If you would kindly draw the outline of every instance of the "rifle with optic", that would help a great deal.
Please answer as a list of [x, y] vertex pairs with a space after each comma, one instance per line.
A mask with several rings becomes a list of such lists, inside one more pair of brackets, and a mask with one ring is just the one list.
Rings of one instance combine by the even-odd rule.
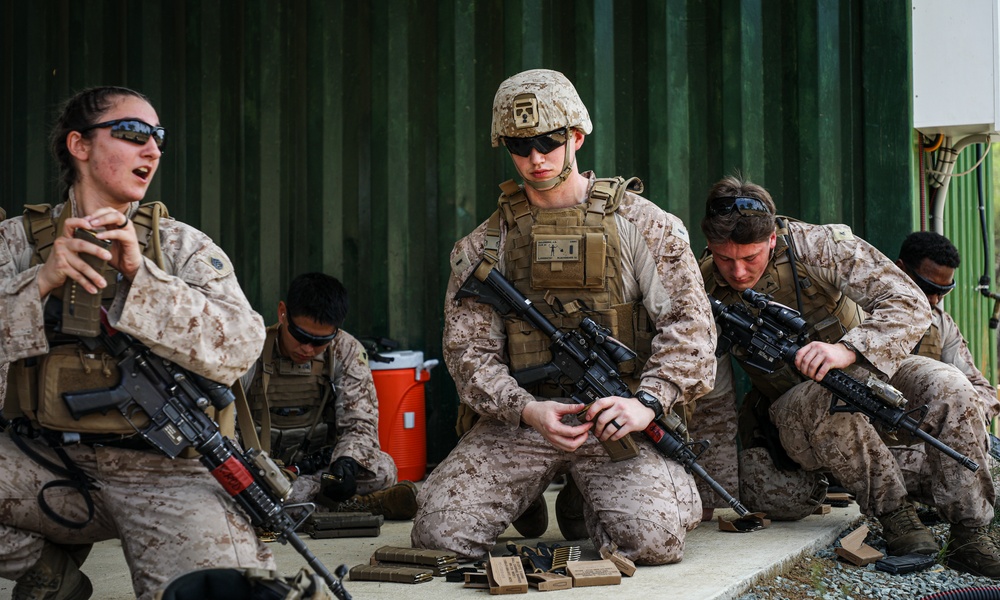
[[[805, 332], [808, 325], [799, 312], [771, 300], [769, 296], [747, 289], [742, 294], [743, 299], [759, 311], [755, 316], [749, 308], [739, 303], [727, 306], [713, 296], [709, 297], [719, 330], [718, 356], [725, 354], [734, 345], [744, 350], [746, 355], [739, 358], [746, 364], [767, 373], [775, 373], [785, 362], [795, 368], [795, 357], [799, 349], [809, 342]], [[980, 468], [977, 463], [926, 432], [920, 426], [929, 410], [924, 406], [905, 411], [907, 400], [899, 390], [871, 375], [865, 383], [839, 369], [832, 369], [818, 383], [832, 392], [830, 412], [860, 412], [888, 433], [901, 429], [940, 451], [973, 472]]]
[[[631, 397], [635, 396], [617, 371], [617, 364], [637, 357], [634, 352], [610, 336], [610, 331], [588, 318], [582, 319], [579, 331], [561, 331], [548, 319], [498, 271], [487, 262], [481, 260], [455, 296], [456, 300], [468, 297], [492, 306], [502, 315], [513, 312], [550, 337], [552, 360], [547, 364], [511, 373], [520, 385], [525, 386], [547, 379], [561, 386], [570, 399], [587, 406], [603, 397]], [[697, 459], [709, 445], [708, 441], [687, 442], [687, 429], [676, 414], [667, 411], [659, 420], [652, 421], [643, 432], [659, 452], [683, 465], [686, 470], [700, 477], [742, 518], [750, 511], [730, 494], [697, 463]], [[634, 457], [638, 451], [631, 436], [626, 436], [617, 441], [602, 442], [612, 460]]]

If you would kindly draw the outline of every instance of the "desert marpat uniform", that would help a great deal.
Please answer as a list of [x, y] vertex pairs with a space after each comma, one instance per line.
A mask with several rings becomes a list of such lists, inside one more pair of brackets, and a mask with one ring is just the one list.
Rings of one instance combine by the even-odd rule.
[[[930, 324], [930, 309], [923, 294], [902, 271], [870, 244], [853, 236], [847, 225], [814, 225], [787, 220], [788, 235], [792, 241], [799, 279], [809, 281], [801, 287], [806, 318], [811, 330], [824, 321], [823, 340], [832, 343], [840, 339], [853, 345], [869, 365], [889, 378], [889, 382], [906, 393], [914, 391], [905, 385], [912, 370], [928, 366], [929, 359], [908, 355]], [[773, 401], [766, 412], [779, 433], [781, 445], [789, 457], [807, 471], [828, 470], [854, 494], [863, 513], [880, 516], [902, 506], [907, 494], [900, 469], [877, 431], [861, 413], [829, 413], [831, 393], [811, 379], [797, 384], [786, 379], [775, 385], [775, 377], [750, 373], [752, 383]], [[778, 302], [796, 308], [794, 287], [785, 270], [776, 268], [776, 261], [787, 260], [787, 251], [781, 243], [753, 290], [773, 295]], [[735, 399], [732, 367], [728, 355], [719, 359], [716, 389], [699, 401], [699, 409], [720, 401], [731, 407]], [[740, 301], [708, 259], [707, 264], [706, 289], [726, 304]], [[840, 337], [830, 329], [831, 315], [840, 314], [840, 323], [852, 321], [853, 315], [845, 315], [844, 303], [854, 302], [865, 313], [863, 322]], [[713, 423], [696, 413], [691, 434], [697, 436], [700, 430], [713, 430]], [[926, 403], [924, 394], [908, 393], [910, 408]], [[769, 496], [779, 505], [787, 490], [775, 489]], [[865, 377], [865, 372], [857, 363], [846, 370], [856, 376]], [[959, 465], [955, 465], [962, 482], [970, 479]], [[721, 445], [734, 442], [717, 436], [711, 442]], [[703, 466], [712, 473], [718, 467], [706, 461]], [[724, 411], [735, 422], [734, 410]], [[768, 508], [749, 506], [754, 511]], [[940, 422], [933, 433], [940, 434]], [[716, 409], [715, 417], [725, 413]]]
[[[172, 576], [195, 569], [216, 566], [275, 568], [270, 550], [259, 542], [246, 516], [200, 462], [194, 459], [169, 459], [157, 451], [84, 444], [64, 447], [71, 460], [95, 481], [100, 490], [92, 491], [95, 513], [82, 529], [71, 529], [56, 523], [41, 511], [36, 496], [43, 485], [60, 478], [25, 455], [6, 434], [0, 437], [0, 576], [15, 580], [38, 560], [44, 543], [85, 544], [120, 537], [137, 597], [147, 599]], [[206, 235], [176, 220], [160, 220], [161, 249], [166, 268], [162, 270], [145, 257], [132, 283], [121, 281], [108, 315], [111, 326], [142, 341], [157, 354], [210, 379], [230, 384], [249, 368], [258, 355], [264, 336], [263, 322], [245, 298], [227, 257]], [[36, 276], [39, 268], [29, 266], [35, 251], [25, 234], [22, 216], [0, 223], [0, 310], [5, 316], [0, 327], [0, 363], [49, 354]], [[87, 521], [87, 508], [80, 494], [64, 486], [46, 491], [47, 502], [58, 515], [73, 521]], [[63, 464], [46, 445], [30, 440], [33, 449], [56, 465]], [[73, 202], [53, 207], [54, 218]], [[138, 204], [132, 204], [127, 213], [134, 216]], [[7, 403], [15, 403], [13, 385]]]
[[[295, 416], [285, 418], [286, 430], [309, 430], [317, 417], [312, 451], [317, 451], [324, 445], [333, 445], [332, 461], [344, 455], [355, 459], [366, 471], [359, 472], [357, 494], [364, 495], [388, 488], [397, 482], [397, 469], [391, 456], [380, 449], [378, 437], [378, 402], [367, 354], [361, 342], [344, 330], [339, 331], [327, 350], [305, 365], [295, 365], [288, 359], [280, 356], [277, 337], [278, 324], [268, 327], [268, 341], [271, 345], [271, 366], [268, 378], [268, 401], [272, 416], [272, 440], [278, 437], [277, 431], [282, 428], [282, 412], [294, 411]], [[260, 425], [260, 408], [264, 404], [262, 355], [253, 371], [243, 378], [245, 385], [256, 424]], [[294, 483], [286, 503], [311, 502], [319, 490], [319, 477], [328, 464], [315, 473], [299, 476]], [[297, 449], [285, 444], [271, 452], [276, 457], [288, 462]], [[321, 416], [315, 414], [332, 382], [332, 391]], [[329, 374], [328, 361], [332, 356], [333, 372]], [[274, 399], [281, 396], [280, 405]]]
[[[979, 370], [958, 327], [950, 315], [938, 306], [932, 306], [933, 322], [915, 352], [939, 362], [933, 368], [920, 371], [908, 383], [913, 391], [926, 390], [923, 397], [935, 399], [930, 406], [930, 418], [943, 414], [944, 421], [931, 432], [947, 444], [978, 462], [988, 477], [966, 477], [962, 485], [956, 485], [950, 463], [955, 463], [935, 449], [927, 451], [923, 443], [889, 447], [901, 468], [908, 491], [913, 499], [936, 507], [948, 522], [973, 527], [988, 524], [994, 515], [995, 492], [984, 453], [987, 436], [987, 423], [1000, 414], [1000, 406], [996, 390]], [[940, 421], [942, 417], [936, 417], [931, 423]]]
[[[660, 455], [642, 435], [634, 435], [640, 449], [639, 457], [613, 464], [594, 435], [575, 452], [558, 451], [538, 432], [521, 424], [521, 411], [534, 397], [518, 385], [508, 370], [504, 320], [490, 306], [468, 300], [457, 303], [452, 299], [483, 253], [488, 223], [483, 224], [456, 244], [451, 256], [453, 268], [445, 303], [444, 356], [461, 398], [481, 416], [476, 424], [433, 472], [420, 490], [411, 540], [415, 547], [445, 548], [472, 560], [487, 555], [498, 537], [559, 472], [568, 469], [589, 503], [585, 511], [586, 526], [598, 548], [613, 542], [635, 563], [659, 564], [681, 560], [685, 535], [700, 522], [701, 506], [693, 479], [679, 464]], [[651, 355], [641, 376], [641, 387], [662, 400], [669, 407], [689, 401], [709, 390], [714, 376], [714, 324], [683, 223], [646, 200], [627, 192], [616, 214], [621, 253], [619, 274], [626, 302], [640, 299], [657, 327]], [[505, 221], [500, 232], [502, 249], [508, 233]], [[572, 292], [558, 290], [560, 296], [572, 296]]]

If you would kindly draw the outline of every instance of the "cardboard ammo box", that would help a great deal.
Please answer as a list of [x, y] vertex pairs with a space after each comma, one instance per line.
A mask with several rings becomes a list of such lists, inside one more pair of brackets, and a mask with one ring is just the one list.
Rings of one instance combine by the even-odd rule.
[[574, 587], [581, 587], [611, 585], [620, 585], [622, 574], [611, 560], [597, 560], [595, 561], [572, 561], [567, 563], [567, 572], [572, 578]]
[[526, 575], [528, 582], [531, 587], [536, 588], [540, 591], [552, 591], [568, 589], [572, 589], [572, 578], [568, 576], [555, 573], [530, 573]]
[[463, 587], [467, 588], [482, 589], [487, 589], [490, 587], [488, 575], [484, 572], [470, 572], [464, 574], [464, 583]]
[[840, 540], [841, 546], [834, 549], [837, 554], [854, 565], [862, 567], [875, 562], [883, 557], [883, 553], [864, 543], [869, 530], [867, 525], [863, 525]]
[[486, 570], [489, 583], [490, 595], [528, 593], [528, 584], [520, 557], [514, 556], [495, 557], [491, 556], [488, 561]]
[[606, 547], [599, 550], [602, 558], [610, 561], [614, 564], [621, 574], [627, 577], [633, 576], [637, 569], [633, 561], [617, 552], [617, 545], [610, 548]]

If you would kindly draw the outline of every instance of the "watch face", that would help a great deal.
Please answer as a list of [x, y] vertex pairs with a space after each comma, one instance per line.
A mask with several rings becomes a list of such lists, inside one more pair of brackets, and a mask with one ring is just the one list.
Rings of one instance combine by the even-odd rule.
[[661, 415], [662, 411], [662, 406], [658, 400], [650, 394], [641, 390], [635, 396], [641, 403], [651, 409], [657, 417]]

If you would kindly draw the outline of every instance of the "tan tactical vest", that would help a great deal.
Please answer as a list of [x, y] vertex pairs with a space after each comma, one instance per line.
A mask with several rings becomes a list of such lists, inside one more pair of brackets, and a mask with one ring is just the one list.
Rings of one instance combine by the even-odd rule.
[[[499, 208], [490, 219], [489, 230], [499, 232], [500, 217], [507, 221], [508, 231], [504, 251], [507, 279], [536, 305], [557, 328], [564, 330], [575, 329], [586, 315], [612, 331], [612, 335], [637, 352], [639, 358], [619, 366], [623, 375], [639, 375], [651, 352], [651, 342], [655, 329], [640, 301], [625, 302], [620, 270], [620, 243], [615, 213], [626, 190], [631, 189], [641, 192], [642, 186], [637, 179], [626, 180], [619, 178], [597, 179], [586, 203], [565, 209], [541, 210], [531, 206], [521, 188], [512, 180], [500, 185], [502, 194], [498, 202]], [[517, 318], [507, 318], [506, 323], [509, 362], [512, 372], [551, 361], [550, 339], [527, 322]], [[489, 246], [485, 258], [490, 259]]]
[[941, 361], [943, 353], [943, 343], [941, 331], [936, 322], [932, 323], [914, 349], [912, 354], [926, 357]]
[[332, 383], [335, 361], [331, 344], [326, 352], [306, 363], [300, 365], [274, 353], [280, 325], [276, 324], [268, 328], [262, 357], [257, 364], [260, 376], [255, 376], [247, 393], [247, 398], [263, 449], [268, 451], [271, 457], [287, 465], [294, 464], [303, 457], [333, 446], [336, 441], [334, 390]]
[[[113, 358], [102, 351], [88, 351], [74, 338], [47, 331], [50, 347], [49, 355], [18, 360], [12, 364], [9, 373], [7, 397], [2, 411], [8, 419], [25, 416], [36, 426], [52, 430], [85, 434], [135, 436], [135, 429], [114, 409], [104, 415], [95, 413], [76, 420], [69, 413], [61, 396], [63, 392], [102, 389], [116, 386], [120, 379], [118, 368]], [[23, 225], [29, 242], [36, 248], [31, 265], [43, 264], [50, 254], [52, 245], [62, 230], [64, 221], [70, 216], [71, 208], [68, 204], [57, 219], [53, 217], [50, 204], [25, 205]], [[159, 220], [169, 215], [165, 206], [158, 201], [141, 205], [131, 218], [144, 255], [163, 269], [164, 264], [159, 237]], [[222, 434], [233, 438], [234, 432], [233, 407], [229, 406], [219, 413], [212, 407], [205, 412], [219, 423]], [[101, 296], [107, 305], [113, 300], [117, 286], [111, 280]], [[137, 427], [148, 425], [148, 418], [134, 417]], [[52, 294], [61, 297], [61, 288]], [[182, 456], [189, 457], [195, 455], [186, 451]]]
[[[818, 287], [813, 286], [807, 275], [798, 269], [802, 306], [798, 307], [791, 257], [796, 253], [785, 222], [792, 219], [777, 217], [777, 242], [769, 266], [753, 289], [771, 295], [774, 301], [800, 311], [808, 324], [809, 340], [835, 343], [846, 333], [861, 323], [864, 317], [862, 309], [852, 300], [839, 291], [835, 297], [827, 297]], [[742, 351], [734, 347], [731, 353], [747, 373], [756, 389], [772, 400], [804, 380], [792, 367], [787, 365], [773, 374], [765, 374], [745, 364], [741, 359]], [[707, 292], [727, 306], [743, 301], [731, 287], [719, 285], [712, 256], [708, 254], [700, 261]]]

